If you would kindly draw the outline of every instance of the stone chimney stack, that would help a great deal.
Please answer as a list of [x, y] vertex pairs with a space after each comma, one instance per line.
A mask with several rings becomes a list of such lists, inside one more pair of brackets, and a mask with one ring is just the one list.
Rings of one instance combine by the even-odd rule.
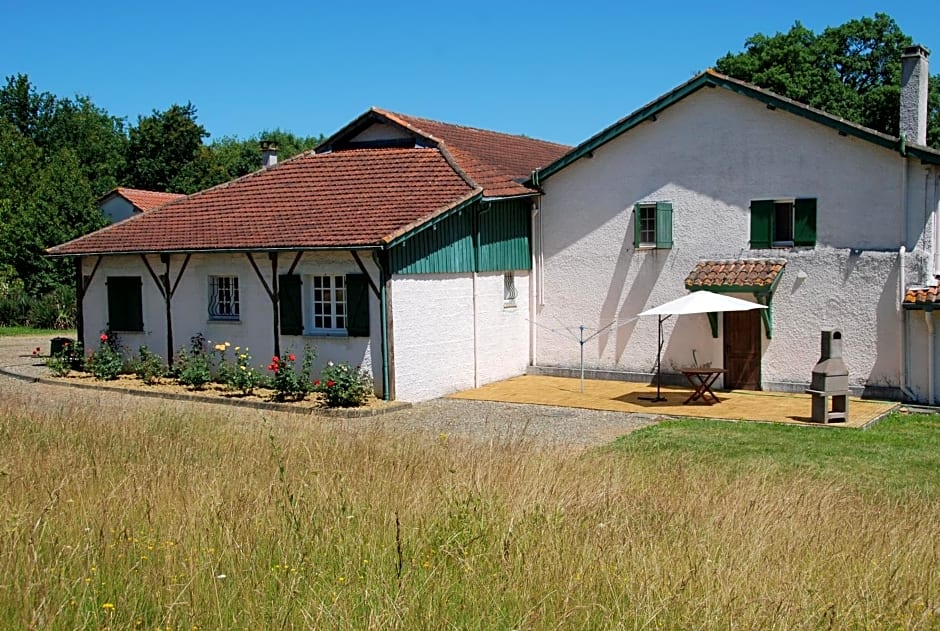
[[919, 44], [905, 48], [902, 54], [902, 71], [900, 105], [900, 133], [905, 135], [908, 142], [922, 145], [926, 145], [927, 136], [928, 82], [929, 73], [928, 64], [929, 50]]
[[277, 164], [278, 159], [277, 154], [278, 150], [276, 142], [272, 140], [261, 140], [260, 145], [262, 156], [262, 168], [268, 168]]

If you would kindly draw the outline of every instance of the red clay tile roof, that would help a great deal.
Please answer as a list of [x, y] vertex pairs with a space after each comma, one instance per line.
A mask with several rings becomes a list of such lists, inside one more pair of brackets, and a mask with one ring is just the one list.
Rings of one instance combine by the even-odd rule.
[[755, 290], [772, 287], [786, 264], [786, 259], [726, 259], [724, 260], [705, 260], [699, 261], [685, 280], [685, 284], [688, 289], [709, 289], [714, 290], [726, 287], [737, 287]]
[[52, 255], [144, 252], [336, 247], [377, 245], [406, 226], [418, 224], [480, 192], [461, 177], [439, 149], [361, 149], [319, 154], [310, 152], [233, 181], [178, 200], [48, 250]]
[[186, 196], [181, 194], [160, 192], [129, 188], [122, 187], [118, 187], [104, 196], [103, 199], [114, 194], [122, 196], [129, 201], [135, 207], [141, 211], [148, 211], [174, 200], [179, 199]]
[[928, 306], [932, 308], [934, 304], [940, 304], [940, 289], [935, 285], [930, 287], [911, 287], [906, 289], [905, 295], [903, 303], [907, 308], [915, 308]]
[[531, 193], [531, 189], [520, 184], [530, 177], [533, 170], [550, 164], [568, 152], [571, 147], [537, 139], [446, 123], [373, 108], [372, 111], [404, 126], [421, 135], [441, 142], [453, 156], [458, 165], [477, 184], [483, 188], [486, 196], [509, 196]]

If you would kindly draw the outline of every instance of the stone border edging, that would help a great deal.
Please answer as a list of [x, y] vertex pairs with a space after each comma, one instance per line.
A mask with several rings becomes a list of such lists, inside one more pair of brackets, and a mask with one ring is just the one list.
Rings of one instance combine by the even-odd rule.
[[12, 371], [5, 367], [0, 367], [0, 374], [30, 383], [40, 383], [46, 385], [60, 386], [168, 400], [188, 401], [290, 413], [331, 418], [365, 418], [381, 416], [413, 407], [411, 403], [395, 401], [381, 408], [301, 408], [291, 407], [287, 404], [258, 401], [235, 400], [201, 395], [151, 391], [82, 383], [71, 383], [39, 377], [23, 375]]

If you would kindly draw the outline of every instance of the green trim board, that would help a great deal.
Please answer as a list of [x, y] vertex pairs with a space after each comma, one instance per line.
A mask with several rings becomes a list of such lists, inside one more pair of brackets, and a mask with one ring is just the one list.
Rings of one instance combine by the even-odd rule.
[[887, 149], [896, 150], [902, 155], [911, 155], [928, 164], [940, 164], [940, 152], [928, 147], [912, 146], [902, 139], [873, 130], [773, 93], [742, 81], [708, 70], [644, 106], [588, 139], [554, 162], [543, 168], [536, 170], [525, 184], [537, 186], [556, 173], [643, 122], [654, 121], [657, 114], [704, 87], [719, 87], [756, 100], [776, 109], [782, 110], [834, 129], [840, 133], [867, 141]]

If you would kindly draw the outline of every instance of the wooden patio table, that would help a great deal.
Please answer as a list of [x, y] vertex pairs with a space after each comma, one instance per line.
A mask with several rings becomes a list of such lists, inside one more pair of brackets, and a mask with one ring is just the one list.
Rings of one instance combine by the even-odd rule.
[[700, 400], [710, 405], [720, 402], [712, 390], [711, 387], [718, 377], [727, 371], [721, 368], [703, 368], [695, 367], [693, 368], [682, 368], [681, 371], [694, 390], [687, 400], [683, 404], [688, 404], [692, 402]]

